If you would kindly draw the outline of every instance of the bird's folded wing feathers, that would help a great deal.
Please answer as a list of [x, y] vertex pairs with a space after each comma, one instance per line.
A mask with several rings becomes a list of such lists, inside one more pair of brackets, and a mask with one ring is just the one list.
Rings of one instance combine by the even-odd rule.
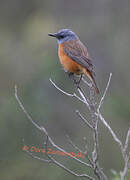
[[67, 55], [73, 60], [85, 68], [91, 72], [93, 72], [93, 67], [91, 59], [89, 58], [88, 53], [86, 48], [82, 43], [80, 40], [70, 40], [72, 41], [65, 42], [63, 48], [64, 46], [64, 53]]

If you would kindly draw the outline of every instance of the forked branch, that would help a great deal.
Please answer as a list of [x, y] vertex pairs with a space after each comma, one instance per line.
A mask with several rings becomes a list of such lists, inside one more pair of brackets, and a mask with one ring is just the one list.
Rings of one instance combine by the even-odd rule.
[[46, 150], [45, 153], [47, 159], [44, 159], [40, 157], [36, 156], [32, 153], [28, 151], [26, 151], [30, 156], [41, 161], [49, 163], [52, 163], [60, 167], [74, 176], [82, 178], [82, 177], [86, 178], [90, 180], [97, 180], [95, 179], [104, 180], [108, 180], [107, 176], [104, 173], [102, 169], [99, 164], [99, 149], [98, 126], [99, 122], [102, 122], [108, 130], [112, 136], [115, 142], [119, 145], [124, 161], [124, 166], [123, 171], [121, 174], [121, 180], [125, 180], [129, 167], [130, 169], [130, 164], [129, 160], [130, 156], [130, 152], [128, 152], [128, 147], [130, 139], [130, 126], [129, 128], [126, 136], [125, 143], [122, 143], [110, 126], [104, 118], [101, 113], [100, 110], [102, 106], [111, 81], [112, 73], [110, 73], [110, 74], [107, 85], [97, 107], [97, 102], [95, 101], [95, 97], [93, 88], [92, 84], [87, 82], [83, 77], [83, 81], [88, 87], [90, 94], [87, 98], [86, 95], [81, 87], [77, 87], [78, 95], [75, 93], [69, 93], [65, 91], [60, 88], [50, 79], [50, 81], [55, 88], [63, 94], [69, 97], [75, 98], [86, 106], [91, 116], [91, 120], [89, 120], [82, 115], [78, 110], [76, 112], [77, 114], [87, 127], [92, 130], [93, 136], [93, 151], [88, 154], [88, 151], [87, 153], [81, 150], [83, 148], [80, 148], [71, 140], [69, 136], [67, 136], [69, 142], [72, 146], [75, 149], [83, 154], [87, 158], [88, 162], [89, 163], [87, 163], [82, 160], [81, 160], [70, 154], [69, 153], [69, 157], [73, 159], [79, 163], [93, 170], [94, 176], [94, 177], [91, 176], [86, 173], [87, 174], [79, 174], [68, 168], [56, 160], [54, 157], [47, 153], [48, 149], [48, 144], [50, 144], [55, 148], [60, 151], [67, 154], [68, 153], [64, 149], [57, 145], [55, 143], [49, 135], [46, 129], [42, 125], [42, 127], [38, 125], [28, 113], [20, 100], [17, 91], [17, 86], [15, 86], [15, 97], [20, 107], [26, 116], [29, 120], [42, 134], [46, 136], [46, 140], [44, 145]]

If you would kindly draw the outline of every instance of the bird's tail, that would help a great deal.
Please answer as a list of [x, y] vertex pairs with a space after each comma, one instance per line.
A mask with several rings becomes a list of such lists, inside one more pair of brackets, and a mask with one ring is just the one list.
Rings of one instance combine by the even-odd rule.
[[85, 69], [84, 68], [84, 73], [92, 82], [96, 93], [99, 94], [100, 93], [95, 81], [95, 80], [91, 72], [90, 72]]
[[94, 88], [97, 94], [99, 94], [100, 93], [95, 81], [95, 80], [92, 76], [92, 80], [94, 87]]

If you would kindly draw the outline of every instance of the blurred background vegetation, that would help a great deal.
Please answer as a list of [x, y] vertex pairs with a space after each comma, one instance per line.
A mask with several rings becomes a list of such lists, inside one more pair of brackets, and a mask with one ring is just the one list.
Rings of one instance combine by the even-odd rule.
[[[22, 138], [28, 146], [36, 145], [43, 148], [43, 142], [42, 135], [32, 126], [18, 106], [14, 96], [14, 85], [17, 84], [20, 96], [27, 110], [38, 124], [45, 126], [55, 142], [65, 148], [66, 151], [74, 151], [69, 144], [65, 135], [68, 134], [74, 142], [84, 149], [86, 137], [88, 145], [91, 147], [91, 133], [81, 123], [75, 113], [75, 110], [78, 109], [89, 118], [87, 110], [77, 100], [66, 97], [57, 91], [48, 80], [51, 78], [61, 87], [70, 92], [75, 91], [72, 83], [61, 67], [57, 55], [57, 41], [47, 36], [49, 32], [56, 32], [60, 29], [65, 28], [69, 28], [78, 34], [80, 38], [88, 48], [91, 57], [95, 66], [97, 84], [100, 87], [101, 95], [104, 90], [110, 72], [113, 73], [111, 84], [102, 111], [106, 120], [117, 134], [121, 140], [125, 139], [127, 129], [130, 124], [130, 29], [130, 0], [100, 0], [96, 1], [92, 0], [83, 0], [79, 1], [73, 0], [55, 0], [51, 1], [43, 0], [0, 0], [0, 108], [0, 177], [4, 180], [40, 180], [45, 179], [52, 180], [68, 179], [72, 180], [76, 178], [53, 165], [46, 164], [33, 159], [26, 154], [22, 149], [23, 145]], [[123, 169], [123, 161], [118, 147], [102, 124], [100, 127], [100, 163], [110, 180], [113, 176], [110, 170], [113, 169], [118, 172]], [[58, 160], [78, 172], [90, 172], [84, 166], [78, 165], [67, 158], [57, 156]], [[44, 154], [36, 154], [42, 157]]]

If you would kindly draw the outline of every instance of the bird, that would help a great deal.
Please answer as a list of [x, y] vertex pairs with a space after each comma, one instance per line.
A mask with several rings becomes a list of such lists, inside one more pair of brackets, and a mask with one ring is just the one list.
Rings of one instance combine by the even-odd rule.
[[79, 84], [82, 78], [82, 75], [85, 74], [89, 79], [92, 83], [94, 87], [96, 93], [99, 94], [99, 90], [96, 84], [95, 77], [94, 79], [95, 73], [93, 69], [92, 59], [89, 57], [87, 48], [85, 46], [80, 40], [79, 38], [72, 30], [68, 29], [62, 29], [55, 33], [49, 33], [48, 35], [56, 38], [59, 46], [58, 49], [58, 54], [60, 61], [60, 62], [66, 72], [67, 71], [69, 74], [69, 76], [76, 74], [77, 75], [81, 75], [80, 79], [78, 82], [73, 79], [75, 83]]

